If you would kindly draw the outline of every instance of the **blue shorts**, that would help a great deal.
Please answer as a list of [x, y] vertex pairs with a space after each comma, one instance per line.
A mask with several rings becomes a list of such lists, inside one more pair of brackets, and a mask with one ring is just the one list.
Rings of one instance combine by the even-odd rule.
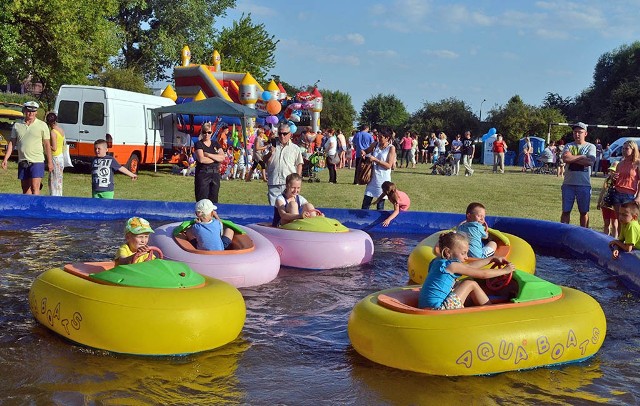
[[635, 200], [635, 194], [626, 193], [615, 190], [610, 196], [612, 205], [622, 205], [624, 204]]
[[562, 211], [566, 213], [571, 212], [573, 207], [574, 201], [577, 201], [578, 211], [581, 213], [588, 213], [589, 211], [591, 195], [591, 186], [565, 185], [563, 184], [561, 188], [562, 194]]
[[31, 179], [36, 178], [43, 178], [45, 169], [44, 163], [33, 163], [26, 161], [20, 161], [18, 167], [18, 179], [23, 180]]
[[221, 238], [223, 245], [224, 249], [228, 249], [227, 248], [231, 243], [232, 241], [226, 236], [221, 236]]

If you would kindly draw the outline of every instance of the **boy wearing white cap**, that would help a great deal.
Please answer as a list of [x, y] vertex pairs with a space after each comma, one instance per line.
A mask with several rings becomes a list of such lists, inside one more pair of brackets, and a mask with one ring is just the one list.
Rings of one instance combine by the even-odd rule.
[[[127, 220], [125, 227], [125, 235], [126, 243], [119, 247], [115, 260], [117, 265], [145, 262], [150, 254], [152, 259], [156, 258], [153, 254], [149, 252], [148, 242], [150, 233], [154, 232], [148, 221], [140, 217], [133, 217]], [[134, 261], [136, 254], [140, 255]]]
[[234, 234], [232, 229], [223, 226], [216, 212], [217, 208], [210, 199], [202, 199], [196, 203], [195, 210], [197, 218], [195, 223], [185, 231], [188, 239], [197, 241], [196, 248], [202, 250], [210, 250], [215, 251], [220, 250], [224, 250], [231, 244]]

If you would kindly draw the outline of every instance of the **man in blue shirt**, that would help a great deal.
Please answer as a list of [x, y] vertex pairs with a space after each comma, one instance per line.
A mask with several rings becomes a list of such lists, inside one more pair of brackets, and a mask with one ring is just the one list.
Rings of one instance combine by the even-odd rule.
[[365, 124], [361, 128], [361, 130], [354, 135], [353, 140], [353, 145], [355, 149], [355, 167], [354, 180], [353, 184], [358, 184], [358, 178], [359, 174], [358, 172], [359, 166], [361, 159], [361, 151], [366, 150], [374, 141], [373, 136], [369, 132], [369, 126]]

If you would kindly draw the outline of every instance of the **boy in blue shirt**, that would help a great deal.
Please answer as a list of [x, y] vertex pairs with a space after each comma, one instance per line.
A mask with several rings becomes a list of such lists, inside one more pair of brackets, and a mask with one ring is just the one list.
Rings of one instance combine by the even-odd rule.
[[94, 150], [96, 155], [92, 162], [92, 198], [99, 198], [114, 199], [114, 172], [118, 171], [128, 176], [133, 180], [137, 180], [137, 175], [133, 173], [116, 161], [113, 156], [107, 155], [108, 149], [107, 141], [103, 139], [99, 139], [94, 142]]
[[498, 245], [493, 241], [488, 241], [485, 245], [482, 241], [488, 238], [488, 227], [485, 221], [486, 209], [481, 203], [473, 202], [468, 205], [466, 211], [466, 221], [462, 223], [457, 227], [457, 231], [467, 234], [469, 242], [469, 257], [478, 258], [487, 258], [493, 256]]
[[186, 230], [186, 236], [190, 241], [195, 239], [197, 241], [196, 248], [200, 250], [210, 250], [214, 251], [221, 250], [225, 250], [231, 243], [234, 235], [234, 231], [228, 227], [224, 227], [219, 218], [216, 212], [217, 208], [209, 199], [202, 199], [196, 203], [195, 210], [197, 218], [195, 223]]

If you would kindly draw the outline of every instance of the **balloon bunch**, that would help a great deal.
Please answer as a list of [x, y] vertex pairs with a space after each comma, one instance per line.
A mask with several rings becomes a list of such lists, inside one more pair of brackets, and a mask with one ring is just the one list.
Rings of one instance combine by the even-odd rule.
[[497, 130], [494, 128], [490, 128], [488, 132], [482, 136], [482, 140], [483, 142], [485, 141], [492, 136], [496, 134]]

